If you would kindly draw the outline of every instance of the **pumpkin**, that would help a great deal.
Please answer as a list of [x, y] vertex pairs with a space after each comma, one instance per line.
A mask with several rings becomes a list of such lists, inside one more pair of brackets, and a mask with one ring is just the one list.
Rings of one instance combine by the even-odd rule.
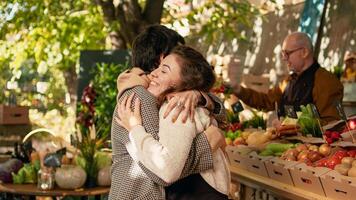
[[75, 189], [79, 188], [83, 186], [86, 180], [87, 176], [86, 172], [80, 167], [75, 165], [62, 165], [61, 167], [56, 170], [55, 177], [56, 184], [61, 188], [66, 189]]
[[97, 182], [99, 186], [107, 186], [111, 185], [111, 166], [107, 166], [99, 170], [97, 178]]

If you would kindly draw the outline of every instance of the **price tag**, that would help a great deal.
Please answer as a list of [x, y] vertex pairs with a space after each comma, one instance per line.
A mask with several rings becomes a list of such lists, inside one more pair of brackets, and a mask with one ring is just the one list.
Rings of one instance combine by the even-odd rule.
[[345, 113], [344, 109], [340, 101], [339, 102], [338, 100], [334, 102], [334, 104], [337, 110], [338, 114], [342, 120], [347, 121], [347, 117]]
[[230, 106], [232, 106], [232, 109], [234, 113], [238, 113], [244, 110], [244, 109], [240, 101], [237, 101], [237, 102]]
[[295, 119], [299, 118], [297, 116], [296, 110], [295, 112], [294, 106], [290, 105], [284, 105], [285, 112], [286, 116], [290, 118], [295, 118]]

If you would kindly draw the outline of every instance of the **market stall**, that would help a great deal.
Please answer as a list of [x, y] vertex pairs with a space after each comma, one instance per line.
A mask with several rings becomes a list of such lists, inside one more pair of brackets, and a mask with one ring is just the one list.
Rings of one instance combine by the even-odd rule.
[[[234, 183], [241, 184], [239, 196], [243, 199], [260, 199], [256, 197], [260, 192], [265, 193], [263, 199], [269, 199], [265, 196], [269, 196], [279, 199], [336, 199], [351, 200], [356, 194], [356, 176], [355, 172], [356, 166], [356, 146], [354, 142], [355, 132], [355, 118], [350, 118], [346, 121], [341, 121], [327, 125], [319, 128], [316, 118], [310, 118], [311, 121], [299, 121], [299, 123], [293, 124], [294, 128], [287, 129], [287, 126], [292, 127], [292, 123], [298, 121], [289, 119], [277, 129], [268, 126], [266, 130], [253, 128], [244, 128], [244, 125], [238, 125], [236, 121], [230, 125], [230, 129], [225, 134], [228, 145], [226, 149], [231, 165], [232, 180]], [[315, 128], [319, 130], [312, 133], [313, 128], [309, 128], [315, 119]], [[317, 132], [323, 132], [322, 137], [312, 137], [321, 134]], [[253, 190], [252, 194], [245, 191], [247, 189]], [[301, 129], [302, 122], [307, 126]], [[307, 132], [312, 134], [303, 134]]]

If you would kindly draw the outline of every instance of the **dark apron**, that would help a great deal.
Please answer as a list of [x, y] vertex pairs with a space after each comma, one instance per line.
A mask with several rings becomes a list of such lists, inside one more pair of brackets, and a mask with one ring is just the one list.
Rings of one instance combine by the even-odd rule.
[[169, 200], [223, 200], [227, 200], [228, 196], [219, 192], [212, 187], [202, 178], [200, 174], [193, 174], [172, 184], [172, 185], [165, 188], [166, 194], [166, 199]]
[[300, 111], [300, 106], [302, 105], [306, 105], [310, 103], [313, 103], [313, 94], [312, 94], [314, 86], [315, 75], [316, 71], [320, 68], [320, 65], [316, 62], [314, 62], [308, 69], [303, 72], [300, 76], [292, 75], [289, 77], [289, 81], [287, 86], [282, 95], [282, 96], [278, 109], [278, 115], [281, 116], [286, 116], [285, 107], [285, 105], [293, 106], [295, 112]]

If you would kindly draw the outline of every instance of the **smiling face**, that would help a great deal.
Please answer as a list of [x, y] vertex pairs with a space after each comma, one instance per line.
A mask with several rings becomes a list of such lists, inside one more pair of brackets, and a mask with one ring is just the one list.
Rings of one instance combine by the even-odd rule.
[[180, 84], [181, 80], [181, 70], [178, 56], [174, 54], [169, 54], [168, 56], [163, 59], [158, 68], [151, 72], [151, 81], [149, 87], [147, 88], [149, 92], [150, 92], [156, 97], [158, 97], [162, 95], [166, 92], [175, 88]]

